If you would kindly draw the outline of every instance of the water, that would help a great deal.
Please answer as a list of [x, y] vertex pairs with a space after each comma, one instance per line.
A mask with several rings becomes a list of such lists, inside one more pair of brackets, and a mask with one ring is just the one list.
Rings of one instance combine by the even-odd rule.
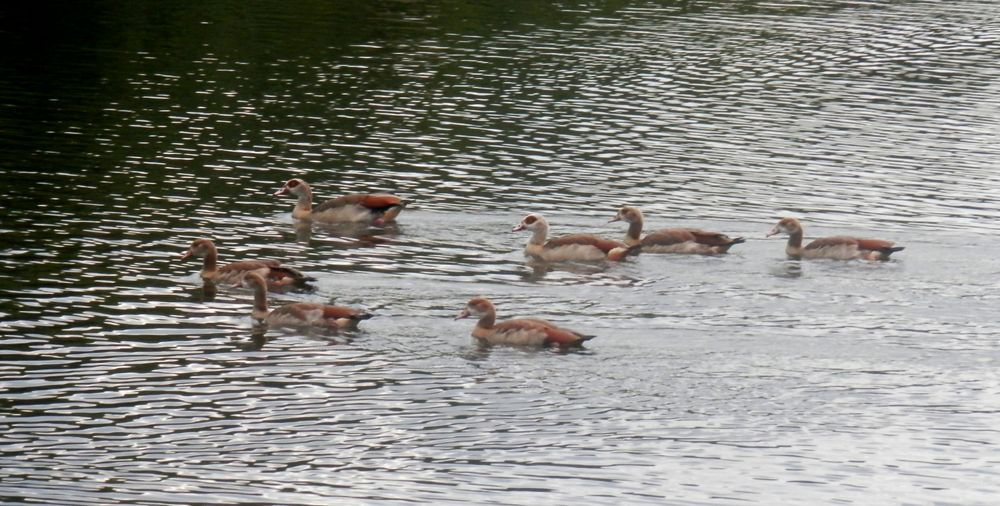
[[[4, 501], [52, 504], [345, 503], [615, 504], [992, 503], [999, 491], [997, 274], [998, 188], [999, 7], [991, 2], [532, 2], [387, 2], [303, 3], [295, 10], [243, 3], [64, 6], [59, 16], [42, 9], [5, 13], [0, 37], [9, 49], [0, 63], [0, 172], [4, 187], [0, 287], [0, 496]], [[724, 259], [647, 255], [620, 265], [527, 266], [520, 251], [527, 237], [509, 231], [527, 211], [544, 213], [556, 234], [581, 231], [623, 236], [623, 226], [605, 223], [623, 202], [643, 207], [649, 228], [691, 224], [749, 238]], [[274, 301], [331, 301], [376, 312], [357, 335], [331, 337], [251, 328], [251, 293], [231, 286], [206, 293], [197, 277], [198, 265], [178, 258], [196, 237], [214, 237], [223, 261], [274, 256], [318, 278], [316, 292], [275, 294]], [[305, 177], [323, 198], [354, 191], [392, 191], [414, 200], [395, 228], [300, 227], [290, 219], [291, 201], [270, 196], [289, 177]], [[473, 322], [452, 319], [470, 296], [491, 296], [502, 317], [541, 316], [598, 336], [584, 350], [567, 352], [478, 347], [469, 336]], [[782, 240], [762, 238], [779, 216], [802, 217], [808, 238], [849, 232], [894, 240], [907, 247], [888, 264], [787, 261]]]

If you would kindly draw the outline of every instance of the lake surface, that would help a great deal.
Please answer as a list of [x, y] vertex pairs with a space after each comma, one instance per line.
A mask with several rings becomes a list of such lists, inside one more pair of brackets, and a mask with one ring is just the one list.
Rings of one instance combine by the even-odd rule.
[[[444, 2], [186, 3], [96, 3], [27, 7], [0, 15], [0, 178], [3, 184], [0, 259], [0, 496], [4, 503], [186, 504], [993, 504], [1000, 493], [1000, 322], [997, 317], [1000, 237], [1000, 4], [990, 1], [832, 2], [828, 1]], [[198, 277], [199, 263], [178, 261], [192, 239], [213, 237], [223, 261], [276, 257], [318, 278], [315, 292], [274, 294], [272, 302], [317, 301], [356, 306], [378, 314], [352, 336], [325, 336], [252, 328], [248, 290], [226, 286], [206, 291]], [[625, 227], [608, 221], [625, 202], [644, 208], [647, 227], [698, 226], [748, 238], [725, 257], [645, 255], [621, 264], [532, 266], [521, 254], [527, 236], [509, 231], [528, 212], [544, 213], [556, 234], [586, 231], [619, 238]], [[290, 177], [305, 177], [322, 199], [350, 192], [394, 192], [413, 200], [397, 227], [364, 229], [299, 225], [290, 218], [292, 200], [270, 195]], [[599, 336], [579, 351], [479, 347], [470, 336], [474, 321], [452, 319], [472, 296], [489, 296], [503, 317], [538, 316]], [[763, 238], [781, 216], [800, 216], [810, 237], [849, 233], [893, 240], [907, 248], [887, 263], [787, 261], [782, 238]]]

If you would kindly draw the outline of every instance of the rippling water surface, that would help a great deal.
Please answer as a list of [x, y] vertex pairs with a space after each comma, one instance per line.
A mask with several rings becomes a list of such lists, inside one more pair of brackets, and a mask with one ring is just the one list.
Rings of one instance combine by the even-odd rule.
[[[656, 2], [304, 2], [295, 9], [244, 3], [64, 6], [64, 11], [12, 11], [1, 17], [6, 54], [0, 62], [0, 179], [4, 183], [0, 263], [0, 497], [5, 502], [57, 504], [424, 503], [559, 504], [897, 503], [989, 504], [1000, 494], [998, 275], [1000, 66], [1000, 5], [985, 1], [813, 2]], [[724, 258], [643, 255], [622, 265], [527, 265], [521, 252], [526, 236], [509, 232], [526, 212], [543, 212], [557, 234], [586, 230], [619, 237], [625, 229], [607, 221], [624, 202], [643, 207], [649, 227], [699, 226], [749, 238]], [[223, 260], [276, 257], [318, 278], [316, 291], [275, 294], [274, 302], [331, 301], [375, 312], [356, 335], [328, 336], [253, 329], [249, 316], [252, 295], [240, 287], [202, 287], [197, 264], [178, 261], [192, 238], [213, 237]], [[289, 177], [304, 177], [322, 198], [358, 191], [389, 191], [413, 200], [396, 228], [305, 227], [290, 219], [291, 201], [270, 195]], [[598, 336], [580, 351], [478, 347], [469, 335], [473, 322], [452, 319], [471, 296], [491, 296], [503, 317], [541, 316]], [[887, 264], [788, 261], [781, 240], [762, 235], [785, 214], [803, 218], [807, 237], [848, 233], [892, 239], [907, 247]]]

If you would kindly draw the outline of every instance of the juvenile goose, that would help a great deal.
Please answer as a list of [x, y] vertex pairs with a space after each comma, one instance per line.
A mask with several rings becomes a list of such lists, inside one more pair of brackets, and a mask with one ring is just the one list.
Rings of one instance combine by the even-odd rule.
[[531, 230], [533, 234], [525, 246], [525, 255], [551, 262], [568, 261], [596, 261], [605, 260], [620, 261], [630, 255], [638, 254], [642, 245], [629, 246], [620, 242], [606, 239], [590, 234], [571, 234], [547, 240], [549, 226], [547, 222], [541, 215], [532, 213], [524, 217], [520, 223], [513, 228], [512, 232], [524, 230]]
[[877, 239], [866, 239], [844, 236], [837, 236], [820, 238], [811, 242], [803, 248], [803, 227], [797, 218], [786, 217], [780, 220], [766, 236], [768, 237], [782, 233], [788, 234], [789, 238], [786, 247], [786, 254], [792, 259], [809, 258], [814, 258], [841, 260], [863, 259], [873, 261], [887, 261], [892, 253], [904, 249], [904, 247], [894, 246], [894, 242]]
[[594, 337], [559, 327], [554, 324], [544, 320], [531, 318], [507, 320], [496, 324], [496, 310], [491, 301], [485, 298], [474, 298], [469, 300], [466, 306], [455, 319], [457, 320], [471, 316], [480, 318], [471, 335], [481, 342], [489, 344], [502, 344], [520, 346], [546, 346], [550, 345], [569, 346], [577, 346]]
[[637, 207], [623, 206], [609, 222], [624, 221], [629, 224], [624, 243], [630, 245], [641, 244], [643, 253], [671, 253], [712, 255], [726, 253], [731, 246], [745, 242], [742, 237], [732, 238], [724, 234], [693, 228], [673, 228], [663, 229], [648, 233], [645, 237], [640, 238], [643, 226], [643, 214]]
[[350, 194], [331, 199], [313, 206], [313, 194], [308, 184], [301, 179], [295, 178], [288, 181], [273, 195], [278, 196], [291, 194], [296, 196], [298, 200], [292, 212], [293, 218], [329, 222], [357, 222], [381, 225], [393, 222], [406, 205], [406, 201], [397, 196], [386, 194]]
[[230, 263], [221, 267], [217, 267], [217, 248], [211, 239], [195, 239], [187, 251], [182, 255], [181, 260], [187, 260], [193, 257], [203, 258], [202, 279], [206, 281], [237, 284], [249, 273], [256, 273], [266, 278], [272, 286], [279, 286], [296, 285], [303, 286], [310, 281], [315, 281], [315, 278], [309, 277], [296, 269], [281, 265], [279, 261], [271, 259], [257, 260], [247, 260]]
[[267, 292], [266, 283], [263, 277], [256, 273], [249, 273], [243, 279], [243, 285], [254, 289], [254, 306], [251, 314], [253, 319], [258, 323], [281, 327], [332, 331], [347, 330], [356, 330], [360, 321], [371, 318], [373, 315], [347, 307], [314, 303], [296, 303], [286, 304], [269, 311], [267, 301]]

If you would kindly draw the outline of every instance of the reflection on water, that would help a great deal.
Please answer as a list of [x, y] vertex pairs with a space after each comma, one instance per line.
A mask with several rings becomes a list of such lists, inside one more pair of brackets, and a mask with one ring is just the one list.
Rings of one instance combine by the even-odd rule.
[[619, 262], [549, 262], [528, 258], [525, 262], [525, 267], [521, 279], [532, 284], [545, 283], [564, 286], [580, 283], [613, 286], [634, 286], [644, 283], [641, 279], [634, 278], [622, 269], [618, 268]]
[[217, 294], [217, 287], [215, 282], [205, 282], [199, 287], [191, 290], [191, 297], [194, 302], [210, 302], [214, 300]]
[[327, 247], [335, 247], [339, 249], [362, 248], [370, 248], [389, 243], [396, 237], [400, 235], [400, 226], [396, 224], [391, 224], [375, 227], [365, 224], [349, 223], [313, 223], [309, 221], [296, 220], [294, 224], [295, 236], [297, 241], [307, 245], [313, 245], [313, 235], [314, 231], [322, 234], [323, 238], [321, 244]]
[[802, 265], [800, 260], [789, 260], [776, 264], [772, 270], [774, 276], [793, 279], [803, 276], [803, 272]]
[[[997, 4], [965, 0], [951, 3], [765, 2], [515, 3], [308, 2], [280, 11], [242, 4], [150, 10], [138, 4], [63, 6], [59, 17], [29, 7], [10, 14], [0, 36], [9, 50], [0, 64], [0, 179], [6, 189], [0, 218], [0, 431], [4, 433], [0, 494], [7, 502], [131, 504], [258, 503], [404, 502], [595, 503], [870, 503], [874, 493], [905, 502], [992, 503], [998, 491], [988, 472], [998, 394], [996, 301], [998, 206]], [[624, 203], [638, 206], [660, 226], [698, 226], [749, 238], [725, 257], [642, 255], [617, 264], [539, 264], [523, 257], [524, 240], [509, 228], [528, 212], [542, 212], [562, 229], [620, 237], [622, 228], [605, 222]], [[249, 290], [202, 284], [194, 263], [179, 263], [176, 253], [201, 236], [225, 246], [224, 259], [278, 258], [317, 278], [315, 291], [273, 294], [273, 303], [318, 302], [361, 307], [378, 314], [353, 335], [319, 336], [253, 326]], [[304, 177], [331, 196], [355, 192], [393, 192], [414, 200], [394, 227], [296, 223], [273, 190], [290, 177]], [[580, 351], [480, 347], [453, 313], [472, 296], [490, 296], [505, 317], [543, 317], [598, 336]], [[887, 235], [908, 247], [889, 263], [787, 261], [783, 242], [760, 237], [782, 215], [807, 219], [810, 235]]]

